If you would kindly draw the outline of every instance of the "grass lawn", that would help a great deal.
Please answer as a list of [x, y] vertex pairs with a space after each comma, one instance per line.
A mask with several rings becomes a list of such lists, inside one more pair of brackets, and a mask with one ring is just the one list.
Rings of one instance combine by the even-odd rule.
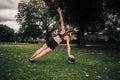
[[18, 43], [14, 44], [10, 43], [11, 44], [5, 43], [0, 43], [0, 80], [120, 80], [120, 51], [119, 49], [103, 47], [99, 46], [94, 47], [90, 46], [82, 48], [78, 47], [74, 45], [71, 46], [71, 55], [72, 53], [75, 57], [77, 61], [76, 63], [72, 64], [68, 64], [66, 60], [67, 60], [68, 57], [67, 56], [66, 46], [65, 45], [61, 45], [56, 48], [55, 50], [44, 56], [35, 61], [35, 63], [31, 64], [28, 63], [27, 60], [36, 50], [42, 46], [42, 44], [36, 44]]

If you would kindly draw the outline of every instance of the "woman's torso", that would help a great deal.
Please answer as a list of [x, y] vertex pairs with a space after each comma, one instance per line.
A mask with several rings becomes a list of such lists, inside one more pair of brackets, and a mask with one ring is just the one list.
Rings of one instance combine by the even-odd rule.
[[[62, 40], [60, 36], [59, 35], [55, 37], [54, 38], [54, 39], [59, 45], [64, 39], [65, 42], [68, 38], [67, 36], [69, 35], [64, 35], [63, 38], [63, 40]], [[64, 34], [59, 34], [62, 35]]]
[[59, 45], [62, 41], [61, 38], [59, 36], [55, 36], [57, 37], [54, 37], [54, 39]]

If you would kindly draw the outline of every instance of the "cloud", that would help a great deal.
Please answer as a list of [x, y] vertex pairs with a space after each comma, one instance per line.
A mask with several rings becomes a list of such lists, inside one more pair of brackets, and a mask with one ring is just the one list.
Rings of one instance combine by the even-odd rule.
[[15, 21], [13, 19], [5, 18], [4, 17], [0, 17], [0, 22], [12, 21]]
[[20, 0], [0, 0], [0, 24], [4, 24], [12, 28], [16, 31], [18, 31], [19, 27], [19, 26], [16, 22], [15, 16], [16, 16], [18, 12], [17, 10], [18, 2], [19, 4]]
[[0, 9], [16, 9], [17, 7], [17, 3], [21, 0], [0, 0]]
[[[4, 24], [8, 26], [9, 27], [10, 27], [15, 30], [16, 33], [19, 29], [19, 25], [14, 21], [5, 21], [7, 22], [2, 22], [2, 24]], [[1, 21], [0, 23], [1, 25]]]
[[0, 11], [0, 22], [9, 21], [15, 21], [15, 15], [17, 15], [17, 10], [4, 9], [3, 9], [1, 10]]

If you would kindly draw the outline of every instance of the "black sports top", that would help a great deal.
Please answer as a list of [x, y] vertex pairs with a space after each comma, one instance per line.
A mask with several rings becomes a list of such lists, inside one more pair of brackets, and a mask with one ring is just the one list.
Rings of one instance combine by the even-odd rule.
[[64, 37], [65, 36], [66, 36], [65, 32], [64, 34], [58, 34], [62, 41], [63, 42], [65, 42]]

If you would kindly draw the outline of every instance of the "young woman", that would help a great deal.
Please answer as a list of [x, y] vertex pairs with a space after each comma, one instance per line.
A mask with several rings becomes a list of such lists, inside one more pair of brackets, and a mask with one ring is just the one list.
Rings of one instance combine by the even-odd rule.
[[43, 46], [34, 53], [31, 58], [28, 59], [28, 60], [30, 63], [35, 62], [33, 61], [39, 58], [49, 52], [53, 50], [62, 42], [66, 41], [67, 47], [68, 57], [74, 57], [74, 56], [70, 54], [70, 39], [69, 34], [73, 32], [73, 29], [71, 28], [67, 28], [69, 29], [65, 30], [63, 19], [62, 15], [62, 11], [59, 6], [57, 10], [58, 11], [60, 19], [61, 25], [61, 30], [59, 34], [53, 38], [52, 38], [46, 42]]

